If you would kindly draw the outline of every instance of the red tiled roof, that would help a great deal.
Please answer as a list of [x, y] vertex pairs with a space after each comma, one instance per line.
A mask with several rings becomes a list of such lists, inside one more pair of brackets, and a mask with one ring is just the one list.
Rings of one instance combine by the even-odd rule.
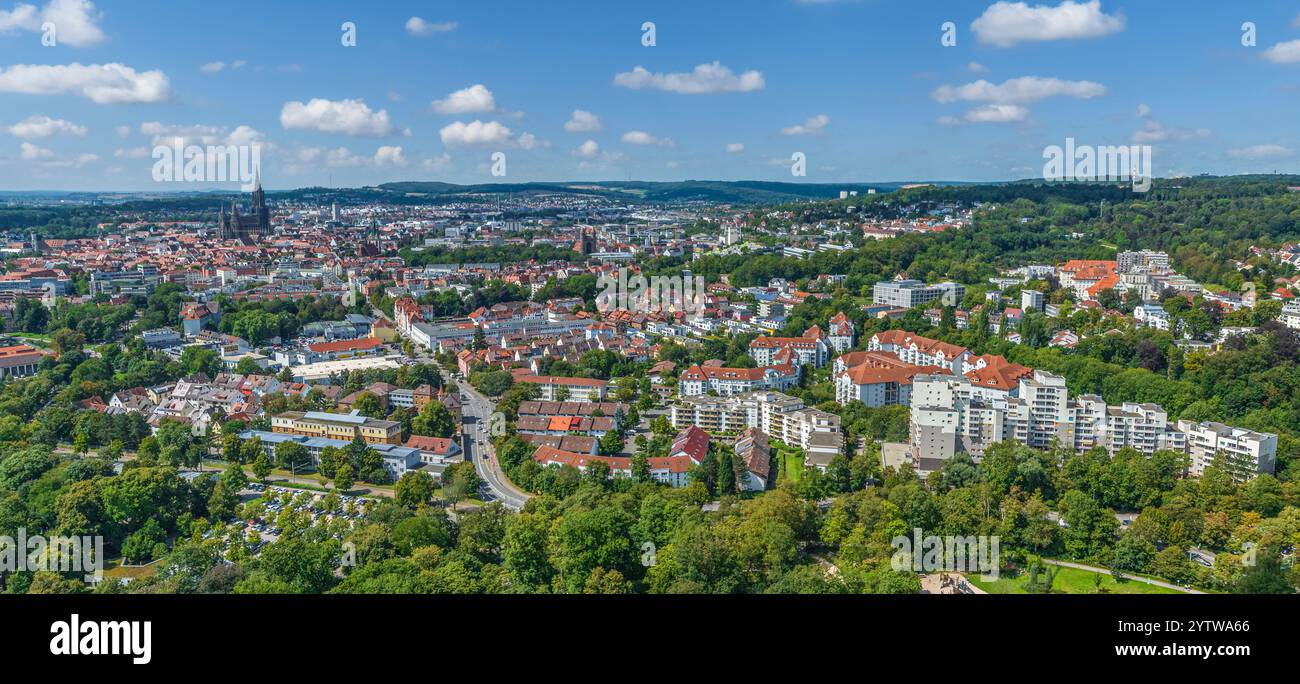
[[968, 351], [966, 348], [940, 341], [913, 334], [903, 330], [889, 330], [878, 333], [875, 337], [881, 344], [885, 344], [904, 347], [916, 346], [919, 351], [931, 354], [942, 352], [946, 358], [954, 358]]

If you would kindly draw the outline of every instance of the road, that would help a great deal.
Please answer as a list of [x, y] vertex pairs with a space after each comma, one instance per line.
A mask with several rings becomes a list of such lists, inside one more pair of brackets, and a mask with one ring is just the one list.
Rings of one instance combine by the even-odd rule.
[[[530, 495], [514, 486], [497, 463], [492, 452], [489, 431], [490, 417], [496, 410], [495, 404], [463, 380], [452, 381], [445, 370], [440, 370], [446, 386], [455, 384], [466, 398], [462, 407], [462, 415], [467, 420], [464, 425], [469, 439], [463, 441], [465, 448], [465, 457], [474, 463], [478, 474], [485, 484], [479, 491], [484, 502], [495, 500], [514, 510], [522, 509]], [[417, 351], [415, 360], [419, 363], [436, 363], [429, 350], [411, 341]], [[392, 322], [387, 315], [371, 305], [371, 310], [376, 315]]]
[[[1125, 573], [1124, 578], [1129, 581], [1141, 582], [1190, 594], [1201, 594], [1205, 592], [1166, 582]], [[1113, 574], [1109, 569], [1071, 562], [1043, 558], [1043, 562], [1048, 564], [1082, 570], [1109, 575]]]
[[465, 442], [467, 451], [466, 457], [472, 460], [480, 477], [484, 483], [482, 491], [484, 501], [495, 500], [499, 501], [506, 507], [517, 510], [522, 508], [530, 496], [513, 485], [501, 469], [492, 452], [491, 439], [488, 433], [492, 415], [496, 410], [495, 404], [463, 380], [456, 380], [455, 384], [466, 398], [462, 407], [468, 438]]

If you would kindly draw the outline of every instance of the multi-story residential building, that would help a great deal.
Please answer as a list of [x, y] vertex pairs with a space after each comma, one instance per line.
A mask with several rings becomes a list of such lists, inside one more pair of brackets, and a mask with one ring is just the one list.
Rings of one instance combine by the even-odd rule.
[[1045, 298], [1043, 293], [1035, 290], [1023, 290], [1021, 293], [1021, 308], [1025, 311], [1043, 311], [1045, 306]]
[[679, 396], [686, 397], [702, 395], [712, 392], [726, 396], [768, 389], [775, 390], [783, 390], [798, 384], [799, 368], [791, 364], [753, 368], [730, 368], [707, 363], [703, 365], [693, 365], [684, 370], [679, 379]]
[[904, 362], [918, 366], [939, 366], [955, 374], [961, 374], [970, 369], [972, 356], [966, 348], [917, 335], [901, 330], [888, 330], [873, 335], [867, 348], [871, 351], [891, 352]]
[[1119, 282], [1116, 262], [1104, 260], [1070, 260], [1056, 269], [1061, 287], [1074, 290], [1076, 297], [1080, 300], [1095, 300], [1101, 291], [1114, 288]]
[[829, 322], [829, 333], [827, 340], [836, 354], [842, 354], [850, 351], [855, 343], [856, 333], [854, 323], [841, 311], [831, 318]]
[[751, 356], [759, 366], [774, 366], [789, 363], [799, 366], [810, 365], [819, 368], [828, 362], [832, 348], [819, 328], [813, 326], [801, 337], [776, 337], [760, 336], [751, 342], [749, 352]]
[[1135, 308], [1133, 314], [1133, 318], [1144, 326], [1166, 331], [1170, 329], [1171, 320], [1169, 315], [1164, 308], [1156, 304], [1142, 304]]
[[1179, 420], [1177, 429], [1186, 435], [1186, 450], [1189, 456], [1189, 472], [1193, 475], [1200, 475], [1221, 457], [1221, 465], [1238, 480], [1247, 480], [1260, 473], [1273, 473], [1276, 466], [1277, 435], [1233, 427], [1214, 422], [1198, 422]]
[[1281, 322], [1287, 327], [1293, 329], [1300, 329], [1300, 300], [1291, 300], [1284, 305], [1278, 319]]
[[98, 271], [92, 272], [90, 278], [90, 291], [92, 295], [104, 294], [109, 295], [137, 295], [148, 296], [164, 279], [157, 273], [157, 268], [142, 265], [135, 270], [110, 272]]
[[760, 391], [725, 397], [696, 396], [684, 398], [673, 405], [670, 416], [673, 425], [680, 429], [695, 425], [711, 433], [739, 432], [749, 428], [758, 428], [772, 438], [805, 450], [806, 463], [824, 469], [835, 455], [842, 453], [844, 442], [839, 416], [805, 406], [800, 399], [772, 391]]
[[1159, 287], [1154, 277], [1150, 273], [1140, 272], [1138, 273], [1120, 273], [1117, 287], [1137, 297], [1142, 301], [1156, 300], [1159, 294]]
[[879, 355], [837, 374], [834, 380], [837, 402], [844, 405], [852, 401], [860, 401], [870, 408], [891, 405], [910, 405], [912, 379], [917, 375], [941, 373], [946, 370], [937, 366], [916, 366], [899, 362], [893, 363], [878, 359], [885, 354]]
[[925, 375], [914, 378], [910, 421], [913, 464], [923, 475], [938, 469], [957, 452], [967, 452], [978, 458], [995, 442], [1012, 440], [1042, 450], [1057, 444], [1080, 452], [1101, 447], [1113, 455], [1125, 447], [1149, 455], [1161, 449], [1190, 454], [1189, 474], [1200, 475], [1220, 451], [1229, 456], [1236, 476], [1243, 479], [1259, 472], [1271, 472], [1275, 466], [1276, 436], [1210, 423], [1181, 422], [1172, 426], [1164, 409], [1156, 404], [1127, 402], [1119, 406], [1109, 406], [1097, 395], [1083, 395], [1074, 400], [1069, 399], [1063, 377], [1037, 370], [1031, 376], [1021, 378], [1016, 396], [984, 393], [970, 378], [945, 375]]
[[401, 422], [370, 418], [361, 415], [356, 411], [346, 414], [315, 411], [308, 412], [290, 411], [272, 417], [272, 431], [278, 433], [335, 439], [350, 442], [359, 437], [370, 445], [384, 444], [401, 444]]
[[541, 391], [539, 399], [543, 401], [557, 401], [565, 399], [572, 401], [595, 402], [604, 401], [607, 395], [608, 381], [590, 378], [543, 376], [521, 374], [514, 377], [515, 383], [526, 383], [538, 386]]
[[1119, 252], [1116, 261], [1119, 273], [1152, 273], [1161, 274], [1169, 271], [1169, 257], [1168, 253], [1148, 250]]
[[877, 282], [873, 288], [873, 304], [909, 309], [938, 300], [941, 306], [957, 306], [965, 296], [965, 286], [952, 282], [944, 282], [929, 286], [918, 280], [908, 279], [901, 275], [894, 280]]

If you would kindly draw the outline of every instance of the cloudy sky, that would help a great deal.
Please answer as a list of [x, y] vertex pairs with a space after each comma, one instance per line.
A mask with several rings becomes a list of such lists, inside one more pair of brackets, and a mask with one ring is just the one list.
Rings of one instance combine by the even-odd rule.
[[[196, 145], [260, 145], [264, 178], [271, 189], [319, 185], [353, 186], [396, 180], [449, 181], [752, 179], [827, 182], [907, 180], [1003, 180], [1041, 175], [1044, 147], [1072, 137], [1081, 145], [1151, 144], [1156, 175], [1300, 170], [1300, 5], [1274, 2], [1156, 2], [1133, 0], [1018, 2], [851, 0], [752, 0], [733, 2], [634, 3], [558, 0], [485, 3], [197, 0], [0, 0], [0, 189], [173, 189], [152, 181], [153, 150], [178, 138]], [[791, 177], [791, 154], [805, 154], [807, 176]], [[491, 176], [492, 154], [505, 153], [507, 177]], [[344, 24], [355, 27], [355, 46], [344, 46]]]

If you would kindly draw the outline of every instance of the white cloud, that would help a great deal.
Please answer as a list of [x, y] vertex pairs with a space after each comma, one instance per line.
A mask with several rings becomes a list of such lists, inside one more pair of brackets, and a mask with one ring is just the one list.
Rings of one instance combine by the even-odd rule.
[[1269, 61], [1279, 64], [1288, 64], [1300, 62], [1300, 40], [1293, 40], [1291, 41], [1279, 43], [1268, 49], [1262, 53], [1263, 58]]
[[440, 137], [444, 145], [451, 147], [484, 145], [489, 144], [503, 144], [509, 141], [511, 132], [509, 128], [495, 121], [483, 122], [478, 120], [468, 123], [457, 121], [440, 129]]
[[102, 17], [90, 0], [50, 0], [42, 10], [31, 4], [18, 4], [10, 11], [0, 10], [0, 34], [20, 31], [43, 32], [42, 25], [52, 23], [55, 27], [55, 37], [58, 45], [65, 44], [74, 47], [90, 47], [102, 42], [105, 36], [98, 23]]
[[29, 142], [23, 142], [20, 146], [22, 160], [30, 161], [44, 159], [49, 159], [54, 157], [54, 153], [50, 149], [42, 148]]
[[654, 89], [685, 94], [708, 94], [726, 92], [747, 92], [765, 89], [765, 83], [761, 73], [754, 70], [746, 71], [738, 76], [728, 68], [716, 61], [696, 66], [691, 72], [666, 73], [652, 73], [641, 66], [636, 66], [632, 71], [616, 74], [613, 84], [632, 89]]
[[119, 63], [85, 65], [75, 63], [67, 65], [15, 65], [8, 68], [0, 68], [0, 92], [40, 95], [74, 94], [100, 104], [149, 103], [163, 102], [170, 98], [170, 86], [167, 76], [160, 71], [137, 72], [131, 68]]
[[745, 149], [745, 145], [742, 143], [730, 143], [725, 146], [726, 153], [742, 153]]
[[326, 152], [326, 165], [332, 167], [363, 166], [369, 161], [366, 157], [354, 154], [345, 147], [340, 147]]
[[1210, 129], [1180, 129], [1180, 127], [1167, 127], [1159, 121], [1148, 118], [1147, 123], [1138, 131], [1130, 136], [1131, 142], [1140, 143], [1164, 143], [1183, 142], [1183, 140], [1194, 140], [1202, 138], [1209, 138]]
[[623, 134], [621, 138], [622, 142], [629, 144], [648, 146], [675, 147], [675, 142], [670, 139], [657, 137], [647, 132], [641, 131], [630, 131]]
[[50, 117], [41, 115], [34, 115], [7, 128], [8, 132], [15, 137], [31, 139], [32, 138], [43, 138], [58, 135], [65, 135], [83, 137], [87, 134], [87, 128], [62, 119], [54, 119]]
[[826, 126], [830, 123], [830, 117], [824, 114], [819, 114], [806, 120], [804, 123], [787, 127], [781, 129], [781, 134], [786, 136], [809, 135], [822, 135]]
[[1137, 108], [1137, 116], [1140, 118], [1146, 118], [1150, 116], [1152, 112], [1151, 108], [1145, 103], [1140, 103]]
[[579, 109], [575, 109], [572, 113], [569, 119], [564, 125], [564, 130], [571, 132], [598, 132], [603, 130], [603, 124], [598, 116], [590, 112]]
[[413, 36], [427, 37], [436, 33], [440, 33], [452, 31], [458, 27], [458, 22], [454, 21], [440, 22], [439, 23], [429, 22], [417, 16], [411, 16], [405, 24], [406, 31]]
[[96, 154], [83, 153], [71, 158], [58, 158], [42, 162], [41, 165], [47, 168], [81, 168], [95, 162], [100, 158]]
[[1131, 141], [1135, 143], [1176, 142], [1204, 138], [1210, 136], [1210, 130], [1203, 128], [1172, 128], [1166, 127], [1158, 121], [1148, 118], [1142, 129], [1131, 135]]
[[1273, 144], [1260, 144], [1246, 147], [1230, 149], [1227, 153], [1230, 157], [1249, 160], [1263, 160], [1288, 158], [1294, 155], [1294, 151], [1281, 145]]
[[214, 74], [219, 73], [227, 68], [234, 70], [240, 69], [247, 65], [247, 61], [243, 60], [234, 60], [228, 64], [223, 61], [215, 61], [206, 63], [200, 66], [199, 70], [203, 73], [208, 74]]
[[259, 145], [266, 149], [273, 149], [272, 145], [266, 141], [263, 133], [246, 125], [241, 125], [233, 129], [224, 126], [206, 125], [187, 125], [165, 124], [157, 121], [143, 122], [140, 126], [140, 134], [151, 136], [151, 145], [156, 146], [173, 146], [179, 137], [182, 146], [196, 145], [207, 146], [250, 145]]
[[262, 133], [246, 125], [241, 125], [237, 127], [226, 136], [223, 142], [228, 145], [258, 145], [267, 146], [267, 143]]
[[979, 124], [990, 123], [994, 124], [1023, 122], [1028, 120], [1029, 112], [1027, 108], [1018, 105], [1002, 104], [990, 104], [968, 110], [958, 117], [946, 116], [939, 119], [940, 124], [953, 126], [965, 124]]
[[365, 137], [381, 137], [393, 135], [396, 131], [390, 121], [386, 110], [372, 111], [361, 99], [347, 99], [338, 101], [316, 98], [305, 104], [298, 101], [290, 101], [283, 106], [280, 117], [281, 124], [285, 129], [312, 130], [326, 133]]
[[98, 160], [95, 154], [84, 153], [71, 158], [61, 158], [52, 151], [24, 141], [20, 146], [20, 158], [24, 161], [31, 162], [45, 168], [80, 168]]
[[991, 71], [987, 67], [977, 62], [971, 61], [966, 66], [967, 71], [978, 74], [987, 74]]
[[367, 167], [371, 168], [394, 167], [406, 167], [409, 163], [401, 146], [380, 146], [372, 156], [352, 152], [349, 148], [341, 146], [330, 150], [312, 147], [299, 149], [294, 156], [294, 168], [300, 171], [311, 165], [315, 165], [323, 157], [325, 165], [332, 168], [347, 167]]
[[115, 128], [116, 133], [121, 137], [126, 137], [130, 135], [132, 129], [128, 126], [124, 125], [120, 125]]
[[476, 120], [468, 123], [456, 121], [442, 128], [439, 132], [442, 143], [447, 147], [466, 147], [490, 145], [511, 146], [523, 149], [530, 149], [546, 145], [530, 133], [522, 133], [516, 137], [508, 127], [496, 121], [485, 121]]
[[433, 101], [432, 106], [434, 111], [444, 114], [453, 114], [487, 112], [496, 111], [496, 104], [494, 96], [491, 91], [481, 84], [476, 84], [454, 92], [443, 99]]
[[1024, 2], [997, 1], [970, 25], [980, 42], [1004, 48], [1027, 42], [1101, 37], [1124, 30], [1125, 20], [1122, 16], [1106, 15], [1101, 9], [1099, 0], [1082, 3], [1066, 0], [1057, 6], [1038, 5], [1030, 6]]
[[1061, 96], [1089, 99], [1106, 94], [1106, 89], [1103, 85], [1089, 81], [1069, 81], [1051, 77], [1025, 76], [995, 84], [983, 79], [959, 86], [943, 85], [932, 92], [931, 97], [942, 104], [960, 101], [983, 102], [998, 104], [1029, 104], [1045, 98]]
[[401, 146], [381, 146], [377, 150], [374, 156], [373, 161], [376, 166], [385, 166], [406, 167], [408, 162], [405, 157]]
[[145, 147], [136, 147], [132, 148], [124, 148], [115, 150], [114, 157], [122, 159], [142, 159], [149, 158], [151, 154], [149, 149]]
[[437, 157], [424, 159], [421, 164], [424, 170], [431, 173], [439, 173], [444, 172], [450, 168], [452, 160], [448, 153], [444, 153]]
[[600, 150], [599, 144], [595, 141], [589, 139], [577, 147], [573, 152], [574, 155], [587, 160], [596, 158]]

